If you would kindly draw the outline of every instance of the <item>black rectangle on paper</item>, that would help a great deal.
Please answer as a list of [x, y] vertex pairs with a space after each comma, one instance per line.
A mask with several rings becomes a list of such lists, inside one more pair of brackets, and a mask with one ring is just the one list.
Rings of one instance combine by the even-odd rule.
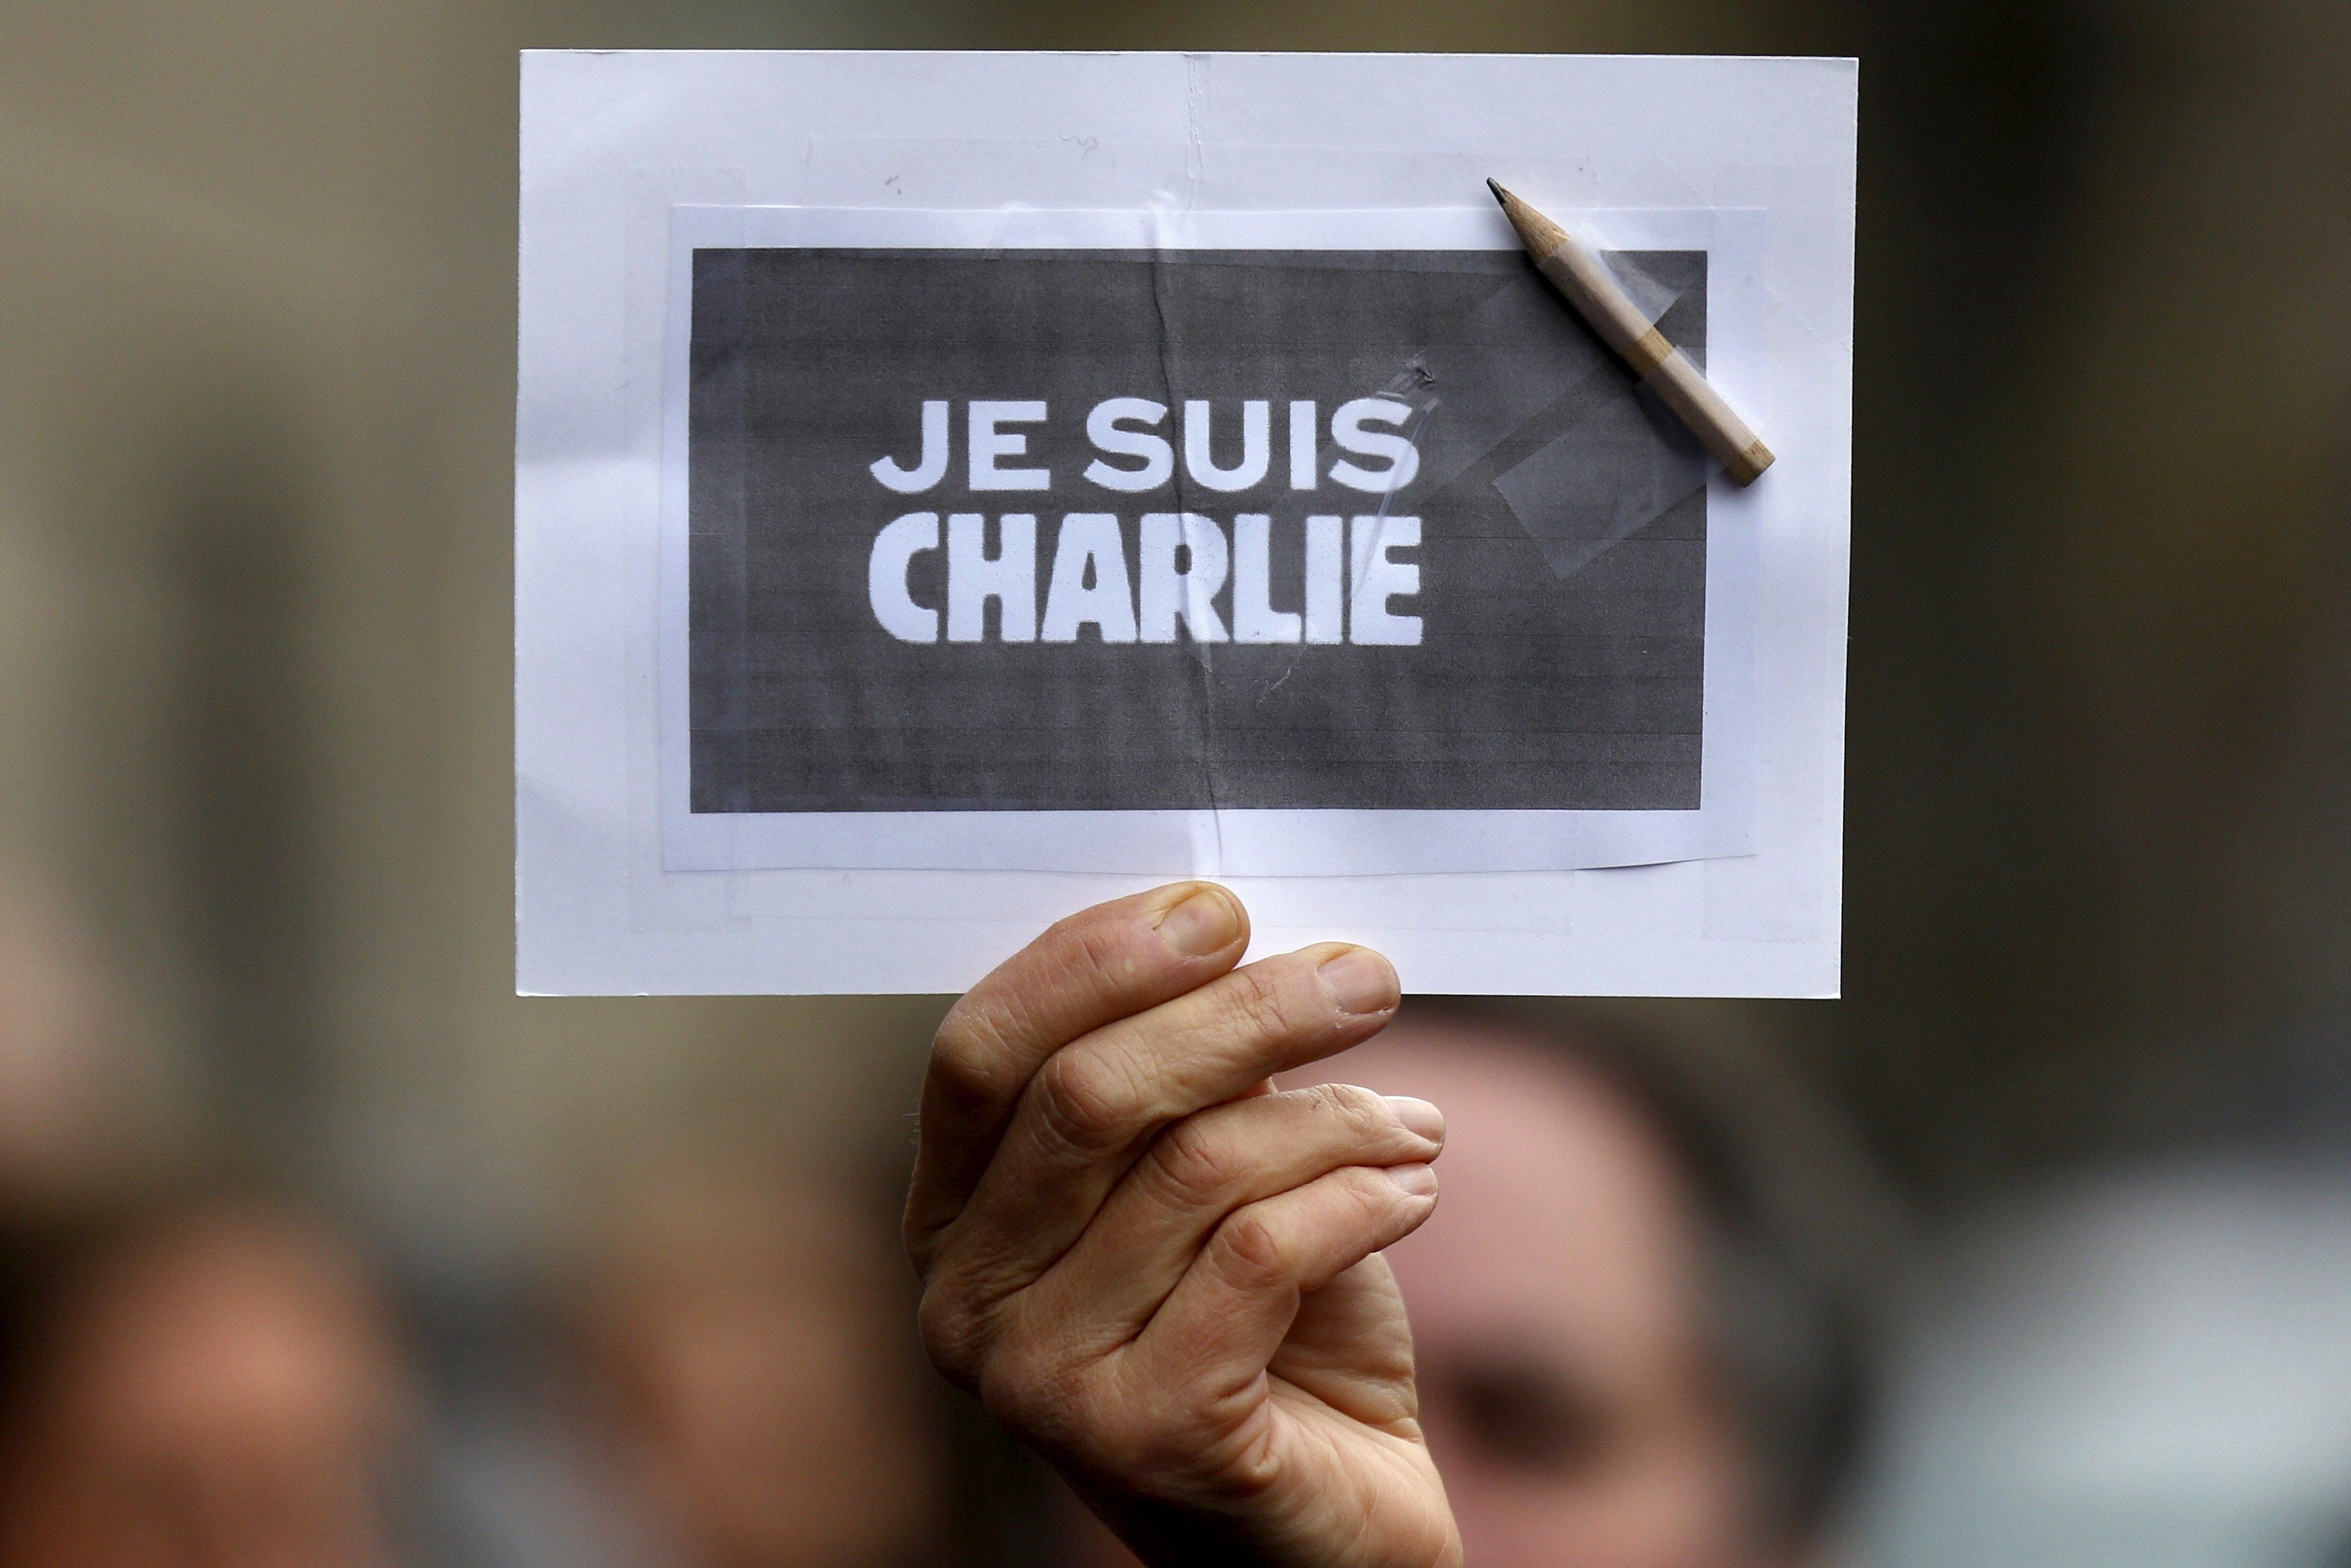
[[[753, 248], [694, 253], [689, 432], [690, 804], [695, 813], [1186, 808], [1696, 809], [1702, 748], [1707, 499], [1687, 443], [1517, 254], [1499, 252], [1007, 252]], [[1660, 327], [1696, 358], [1705, 348], [1705, 256], [1676, 251], [1635, 258], [1672, 296]], [[1130, 412], [1098, 446], [1089, 420], [1112, 399]], [[1149, 437], [1167, 446], [1165, 482], [1152, 481]]]

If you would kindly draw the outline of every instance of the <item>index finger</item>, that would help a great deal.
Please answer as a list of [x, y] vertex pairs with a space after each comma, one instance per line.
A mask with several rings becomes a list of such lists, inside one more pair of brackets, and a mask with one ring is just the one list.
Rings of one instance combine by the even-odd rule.
[[1022, 1093], [1042, 1063], [1071, 1039], [1184, 994], [1233, 969], [1248, 945], [1247, 913], [1233, 894], [1211, 883], [1186, 881], [1096, 906], [1061, 920], [979, 982], [953, 1006], [935, 1037], [921, 1097], [918, 1150], [905, 1218], [906, 1240], [921, 1263], [931, 1239], [960, 1212], [996, 1149]]

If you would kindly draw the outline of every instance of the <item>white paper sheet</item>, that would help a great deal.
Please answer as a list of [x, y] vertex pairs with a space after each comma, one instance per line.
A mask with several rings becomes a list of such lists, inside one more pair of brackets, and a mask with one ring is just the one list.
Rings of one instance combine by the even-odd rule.
[[[1220, 876], [1249, 901], [1261, 949], [1343, 935], [1382, 947], [1415, 990], [1816, 995], [1835, 990], [1849, 410], [1854, 67], [1839, 61], [1462, 57], [538, 54], [525, 57], [521, 369], [517, 456], [517, 985], [528, 992], [946, 991], [963, 987], [1049, 920], [1082, 903], [1184, 873]], [[1492, 173], [1607, 246], [1705, 252], [1707, 371], [1782, 456], [1749, 491], [1716, 479], [1704, 497], [1704, 784], [1691, 810], [1035, 809], [696, 811], [689, 793], [684, 325], [696, 247], [1503, 251], [1511, 236], [1479, 194]]]

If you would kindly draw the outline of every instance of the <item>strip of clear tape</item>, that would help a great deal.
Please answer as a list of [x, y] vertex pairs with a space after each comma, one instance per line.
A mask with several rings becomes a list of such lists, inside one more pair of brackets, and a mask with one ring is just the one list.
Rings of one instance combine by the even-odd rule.
[[[1656, 394], [1632, 376], [1561, 297], [1531, 271], [1502, 287], [1442, 338], [1413, 356], [1387, 391], [1417, 410], [1416, 438], [1424, 452], [1422, 480], [1432, 493], [1500, 452], [1506, 460], [1489, 479], [1557, 576], [1569, 577], [1702, 489], [1719, 465]], [[1700, 253], [1601, 250], [1598, 254], [1647, 322], [1703, 369], [1706, 257]]]

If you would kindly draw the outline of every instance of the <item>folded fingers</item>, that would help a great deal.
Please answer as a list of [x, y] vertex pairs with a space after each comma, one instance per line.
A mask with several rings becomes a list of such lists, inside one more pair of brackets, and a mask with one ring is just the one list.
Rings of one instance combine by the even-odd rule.
[[1341, 1051], [1374, 1033], [1393, 1016], [1398, 997], [1394, 970], [1375, 952], [1343, 944], [1326, 944], [1255, 963], [1143, 1013], [1098, 1029], [1058, 1052], [1035, 1072], [969, 1200], [935, 1239], [925, 1295], [925, 1330], [935, 1359], [953, 1371], [987, 1335], [998, 1305], [1036, 1281], [1079, 1240], [1110, 1193], [1162, 1128], [1196, 1112], [1250, 1094], [1268, 1075]]
[[1017, 1310], [1029, 1331], [1049, 1334], [1076, 1355], [1098, 1354], [1134, 1337], [1187, 1272], [1204, 1243], [1230, 1213], [1349, 1166], [1381, 1168], [1430, 1162], [1442, 1150], [1444, 1118], [1426, 1101], [1389, 1098], [1351, 1085], [1326, 1084], [1210, 1106], [1165, 1127], [1112, 1192], [1074, 1244], [1023, 1294]]
[[1139, 1386], [1187, 1387], [1199, 1409], [1212, 1414], [1225, 1400], [1245, 1399], [1290, 1333], [1302, 1300], [1420, 1227], [1437, 1207], [1436, 1170], [1426, 1163], [1386, 1168], [1344, 1167], [1286, 1192], [1237, 1209], [1219, 1224], [1165, 1301], [1124, 1355], [1126, 1376]]

